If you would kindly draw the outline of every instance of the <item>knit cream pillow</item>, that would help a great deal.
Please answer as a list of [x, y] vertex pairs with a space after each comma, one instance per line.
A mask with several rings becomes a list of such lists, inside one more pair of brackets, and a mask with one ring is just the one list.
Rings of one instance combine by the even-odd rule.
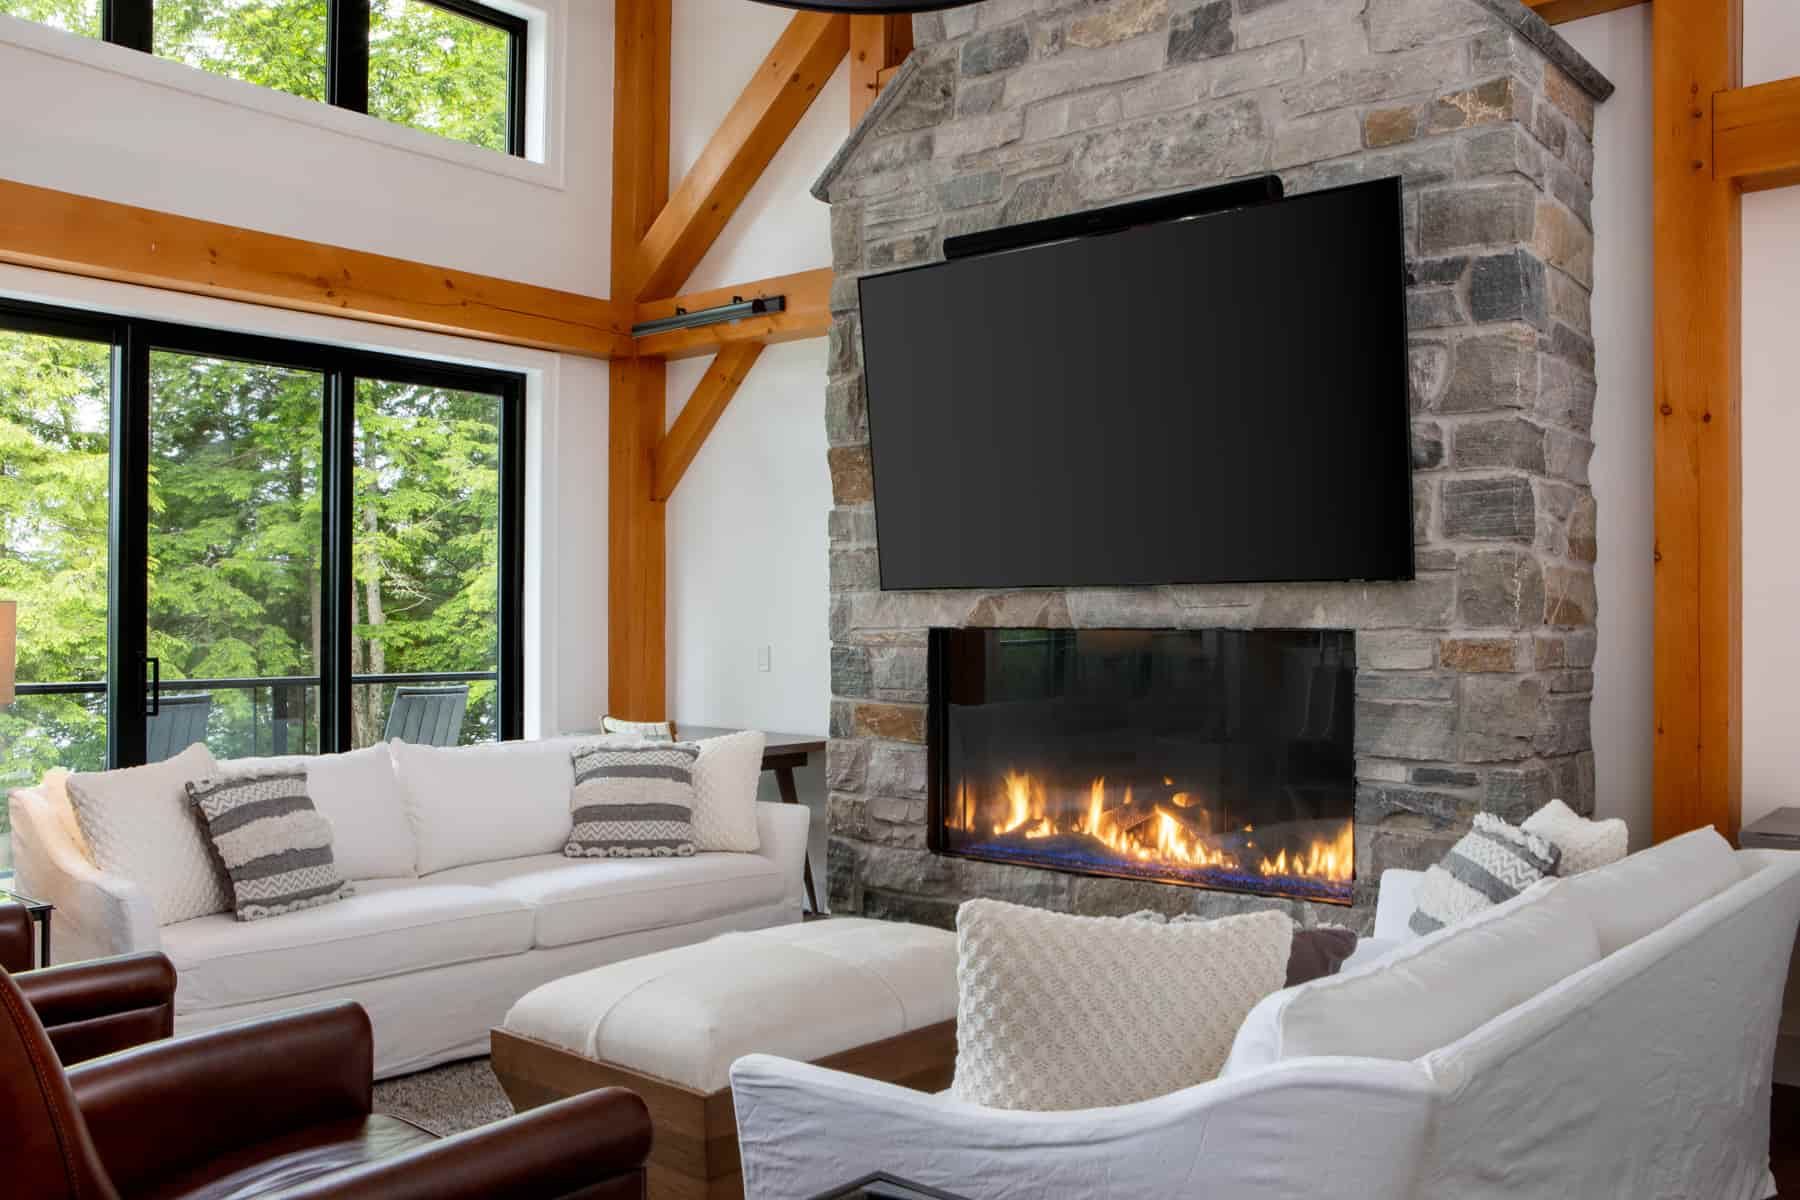
[[1294, 924], [1284, 912], [1265, 912], [1173, 926], [1120, 918], [1080, 917], [988, 900], [963, 903], [958, 913], [958, 1047], [952, 1092], [959, 1100], [997, 1108], [1046, 1111], [1122, 1105], [1209, 1081], [1219, 1073], [1244, 1017], [1259, 1000], [1284, 986]]
[[1623, 819], [1594, 820], [1582, 817], [1560, 799], [1553, 799], [1527, 819], [1520, 828], [1525, 832], [1542, 838], [1561, 850], [1556, 874], [1571, 877], [1625, 858], [1628, 847], [1628, 829]]
[[197, 742], [169, 759], [154, 764], [95, 773], [77, 773], [67, 776], [66, 786], [77, 823], [96, 867], [136, 883], [151, 903], [160, 926], [232, 910], [233, 905], [223, 872], [216, 864], [200, 817], [188, 799], [187, 782], [216, 773], [216, 763], [205, 745]]

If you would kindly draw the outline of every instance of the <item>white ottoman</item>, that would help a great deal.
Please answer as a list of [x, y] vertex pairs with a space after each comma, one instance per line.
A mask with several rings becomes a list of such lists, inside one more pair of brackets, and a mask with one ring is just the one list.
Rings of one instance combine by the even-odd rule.
[[493, 1069], [520, 1111], [598, 1087], [624, 1086], [640, 1094], [649, 1106], [656, 1133], [648, 1166], [651, 1197], [736, 1197], [742, 1194], [728, 1072], [735, 1059], [752, 1052], [775, 1054], [924, 1090], [937, 1091], [949, 1085], [955, 1057], [956, 939], [948, 930], [846, 917], [737, 933], [589, 970], [539, 987], [519, 1000], [492, 1035]]

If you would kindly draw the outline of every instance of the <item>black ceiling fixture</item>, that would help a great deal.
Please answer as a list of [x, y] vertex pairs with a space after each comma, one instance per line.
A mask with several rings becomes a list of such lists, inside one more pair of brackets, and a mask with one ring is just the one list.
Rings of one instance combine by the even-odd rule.
[[872, 15], [929, 12], [965, 6], [977, 0], [886, 0], [758, 0], [782, 8], [855, 15]]

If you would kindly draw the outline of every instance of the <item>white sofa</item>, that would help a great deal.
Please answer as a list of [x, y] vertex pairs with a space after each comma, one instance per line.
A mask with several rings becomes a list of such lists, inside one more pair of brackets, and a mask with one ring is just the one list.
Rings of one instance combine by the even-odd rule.
[[341, 797], [314, 795], [345, 844], [339, 861], [378, 863], [409, 873], [356, 880], [353, 896], [322, 907], [253, 922], [238, 922], [229, 911], [161, 926], [140, 884], [99, 870], [89, 858], [59, 776], [10, 796], [17, 887], [55, 905], [53, 949], [58, 962], [161, 949], [178, 967], [177, 1034], [341, 997], [362, 1003], [374, 1025], [377, 1076], [389, 1076], [488, 1052], [488, 1034], [519, 997], [554, 978], [723, 933], [800, 921], [809, 812], [801, 805], [756, 804], [760, 849], [753, 853], [701, 853], [688, 858], [570, 859], [555, 851], [570, 825], [567, 744], [540, 742], [433, 752], [448, 759], [379, 753], [387, 763], [435, 764], [437, 777], [409, 787], [400, 766], [375, 775], [379, 787], [360, 790], [348, 815]]
[[[1046, 1113], [989, 1109], [761, 1054], [739, 1059], [732, 1072], [747, 1195], [754, 1200], [811, 1194], [877, 1169], [978, 1200], [1048, 1197], [1266, 1200], [1320, 1196], [1445, 1200], [1680, 1197], [1692, 1200], [1758, 1200], [1775, 1194], [1768, 1166], [1770, 1071], [1783, 989], [1800, 909], [1800, 853], [1731, 850], [1711, 830], [1714, 884], [1665, 850], [1687, 838], [1543, 889], [1563, 907], [1540, 911], [1591, 944], [1587, 965], [1498, 1010], [1466, 1033], [1414, 1057], [1292, 1057], [1223, 1074], [1219, 1079], [1141, 1103], [1109, 1109]], [[1420, 988], [1408, 974], [1429, 942], [1470, 935], [1460, 925], [1414, 941], [1405, 928], [1417, 875], [1392, 870], [1383, 875], [1375, 943], [1390, 945], [1387, 960], [1365, 956], [1348, 972]], [[1428, 995], [1408, 1009], [1336, 1014], [1341, 1022], [1419, 1026]], [[1234, 1061], [1264, 1009], [1288, 997], [1278, 992], [1244, 1022]], [[1502, 908], [1546, 902], [1541, 891]]]

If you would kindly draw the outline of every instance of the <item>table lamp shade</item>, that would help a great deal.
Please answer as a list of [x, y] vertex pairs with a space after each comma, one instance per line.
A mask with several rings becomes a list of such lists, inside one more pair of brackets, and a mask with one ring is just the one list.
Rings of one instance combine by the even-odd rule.
[[14, 698], [17, 601], [0, 601], [0, 705], [11, 704]]

